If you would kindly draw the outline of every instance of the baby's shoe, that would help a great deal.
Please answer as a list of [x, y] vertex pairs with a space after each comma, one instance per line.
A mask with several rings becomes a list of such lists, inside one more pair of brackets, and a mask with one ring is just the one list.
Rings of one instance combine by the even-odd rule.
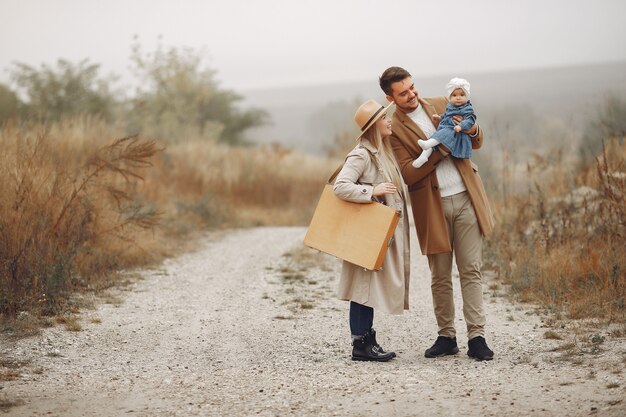
[[412, 166], [415, 168], [419, 168], [425, 164], [428, 160], [427, 156], [423, 153], [419, 156], [419, 157], [412, 162]]

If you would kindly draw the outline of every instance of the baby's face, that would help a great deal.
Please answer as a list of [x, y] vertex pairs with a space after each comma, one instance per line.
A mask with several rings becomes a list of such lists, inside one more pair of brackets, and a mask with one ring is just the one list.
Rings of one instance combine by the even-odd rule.
[[453, 105], [458, 106], [460, 106], [467, 103], [468, 102], [468, 98], [466, 97], [465, 93], [462, 88], [457, 88], [451, 93], [450, 97], [450, 101]]

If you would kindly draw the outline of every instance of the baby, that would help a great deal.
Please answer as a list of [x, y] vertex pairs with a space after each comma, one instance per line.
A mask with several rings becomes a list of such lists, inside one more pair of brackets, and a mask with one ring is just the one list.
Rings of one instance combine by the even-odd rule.
[[[419, 168], [427, 161], [435, 146], [442, 144], [449, 149], [452, 156], [459, 158], [471, 158], [472, 146], [470, 136], [462, 131], [470, 129], [475, 124], [476, 118], [471, 103], [469, 102], [470, 92], [470, 85], [467, 80], [460, 78], [452, 78], [446, 87], [448, 93], [449, 101], [446, 107], [446, 111], [442, 116], [436, 115], [433, 116], [433, 122], [440, 120], [437, 130], [428, 140], [418, 140], [418, 145], [424, 150], [420, 155], [412, 164], [415, 168]], [[453, 116], [459, 115], [464, 118], [458, 125], [454, 123]]]

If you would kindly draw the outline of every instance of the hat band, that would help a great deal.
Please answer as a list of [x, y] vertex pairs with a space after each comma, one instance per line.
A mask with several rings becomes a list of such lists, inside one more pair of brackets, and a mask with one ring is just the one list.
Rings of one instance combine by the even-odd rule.
[[361, 129], [361, 131], [365, 131], [368, 126], [372, 121], [384, 108], [382, 105], [379, 110], [376, 111], [364, 125]]

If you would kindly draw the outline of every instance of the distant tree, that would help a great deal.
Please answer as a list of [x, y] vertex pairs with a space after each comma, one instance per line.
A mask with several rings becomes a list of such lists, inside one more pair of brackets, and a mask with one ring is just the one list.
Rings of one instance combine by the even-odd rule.
[[20, 102], [16, 94], [6, 85], [0, 84], [0, 123], [2, 123], [13, 117], [17, 117], [19, 112]]
[[597, 118], [588, 124], [584, 131], [583, 138], [580, 147], [581, 162], [584, 164], [594, 160], [602, 151], [602, 141], [613, 138], [622, 143], [626, 134], [626, 100], [616, 96], [612, 96], [607, 99]]
[[133, 46], [131, 58], [134, 72], [142, 84], [138, 89], [133, 100], [130, 115], [131, 127], [148, 135], [168, 139], [183, 139], [191, 135], [219, 140], [231, 144], [239, 144], [244, 142], [243, 132], [247, 129], [263, 124], [268, 114], [264, 110], [254, 109], [242, 111], [235, 107], [235, 102], [242, 100], [241, 96], [229, 90], [221, 89], [215, 78], [215, 71], [205, 66], [203, 53], [189, 48], [164, 48], [160, 43], [154, 53], [144, 53], [137, 41]]
[[348, 151], [355, 146], [355, 139], [359, 131], [354, 121], [354, 115], [358, 107], [364, 100], [357, 96], [350, 100], [340, 100], [330, 101], [321, 106], [314, 109], [307, 119], [307, 125], [313, 142], [319, 144], [320, 150], [329, 157], [344, 158]]
[[358, 130], [354, 122], [354, 115], [357, 109], [364, 100], [357, 96], [349, 100], [337, 100], [328, 102], [322, 106], [318, 107], [308, 118], [308, 126], [311, 131], [316, 132], [319, 136], [318, 140], [322, 142], [328, 143], [334, 138], [332, 145], [345, 133], [349, 131], [353, 132], [357, 135]]
[[112, 120], [115, 101], [114, 97], [110, 90], [110, 81], [99, 77], [99, 65], [89, 63], [87, 59], [75, 64], [63, 59], [58, 59], [56, 69], [43, 64], [39, 70], [23, 63], [16, 63], [10, 74], [12, 78], [25, 98], [23, 109], [23, 114], [25, 118], [43, 121], [57, 121], [61, 119], [85, 114], [102, 116], [105, 120]]

